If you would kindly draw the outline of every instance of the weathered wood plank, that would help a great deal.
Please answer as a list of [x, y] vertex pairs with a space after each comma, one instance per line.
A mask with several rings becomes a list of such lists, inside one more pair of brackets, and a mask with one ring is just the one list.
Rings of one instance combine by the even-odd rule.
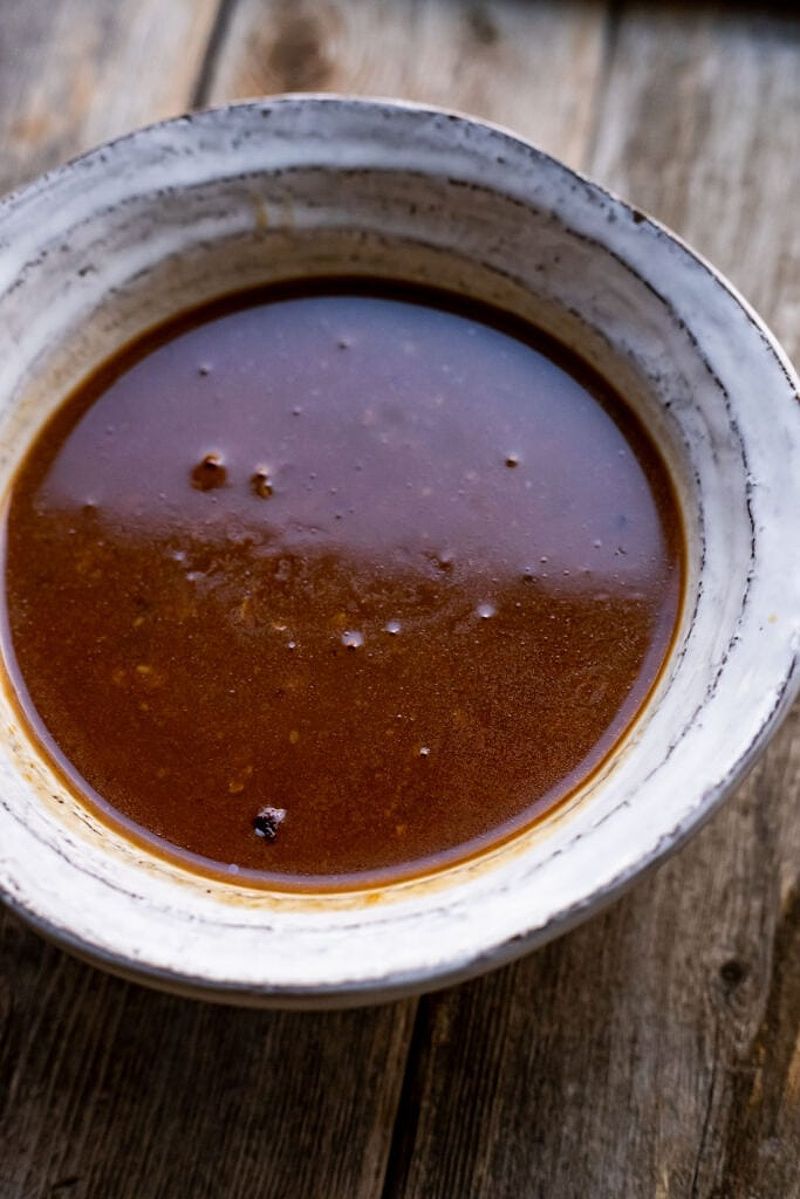
[[333, 91], [390, 96], [460, 108], [507, 124], [546, 148], [577, 164], [581, 159], [594, 121], [594, 96], [602, 65], [606, 4], [600, 0], [495, 0], [491, 3], [441, 0], [239, 0], [232, 13], [229, 42], [210, 78], [208, 98], [211, 102], [282, 91]]
[[217, 12], [218, 0], [95, 0], [3, 0], [0, 16], [0, 192], [103, 140], [113, 137], [137, 125], [178, 113], [187, 107]]
[[800, 352], [800, 224], [788, 210], [797, 185], [800, 150], [800, 11], [793, 6], [763, 5], [720, 6], [683, 4], [677, 6], [643, 5], [632, 8], [620, 26], [613, 68], [598, 116], [599, 137], [588, 166], [596, 176], [670, 224], [730, 276], [750, 302], [768, 318], [792, 355]]
[[250, 1012], [179, 1000], [111, 979], [42, 944], [8, 916], [0, 923], [4, 964], [0, 1003], [3, 1033], [0, 1048], [0, 1118], [3, 1127], [0, 1161], [0, 1194], [7, 1199], [69, 1194], [70, 1199], [166, 1197], [200, 1199], [234, 1196], [372, 1197], [379, 1193], [410, 1028], [410, 1004], [371, 1011], [324, 1015]]
[[[796, 712], [746, 786], [689, 848], [607, 914], [515, 967], [422, 1004], [416, 1061], [406, 1082], [393, 1159], [397, 1169], [386, 1196], [557, 1197], [773, 1199], [800, 1195], [800, 715]], [[608, 183], [674, 225], [729, 271], [797, 353], [800, 231], [790, 199], [800, 183], [800, 25], [791, 17], [755, 15], [750, 7], [637, 5], [621, 12], [589, 167]]]

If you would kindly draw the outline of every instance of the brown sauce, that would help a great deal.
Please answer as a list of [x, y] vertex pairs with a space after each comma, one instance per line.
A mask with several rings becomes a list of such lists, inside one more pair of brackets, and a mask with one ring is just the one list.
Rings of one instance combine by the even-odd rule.
[[329, 887], [400, 878], [460, 860], [524, 827], [574, 790], [611, 750], [647, 698], [672, 639], [680, 603], [683, 552], [680, 517], [663, 462], [629, 410], [599, 377], [551, 341], [515, 318], [434, 290], [343, 280], [285, 286], [225, 299], [182, 317], [125, 349], [66, 400], [35, 441], [14, 481], [6, 525], [6, 660], [20, 704], [45, 751], [88, 804], [135, 836], [193, 867], [279, 885]]

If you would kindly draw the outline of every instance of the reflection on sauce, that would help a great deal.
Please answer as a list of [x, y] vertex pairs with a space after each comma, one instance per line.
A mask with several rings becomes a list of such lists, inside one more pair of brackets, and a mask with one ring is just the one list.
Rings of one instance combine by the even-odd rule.
[[680, 521], [663, 463], [620, 399], [584, 366], [521, 321], [440, 293], [368, 282], [327, 281], [232, 297], [186, 316], [129, 347], [68, 399], [37, 439], [15, 481], [6, 532], [6, 657], [23, 709], [45, 748], [89, 804], [193, 867], [285, 885], [338, 886], [399, 878], [465, 858], [529, 823], [574, 789], [610, 750], [646, 698], [670, 643], [679, 609], [682, 553]]

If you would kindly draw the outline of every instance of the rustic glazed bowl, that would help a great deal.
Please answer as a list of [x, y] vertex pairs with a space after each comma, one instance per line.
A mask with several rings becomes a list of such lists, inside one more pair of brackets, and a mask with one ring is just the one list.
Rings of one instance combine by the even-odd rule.
[[6, 902], [48, 937], [115, 972], [177, 991], [248, 1004], [334, 1006], [386, 999], [474, 975], [537, 946], [596, 911], [684, 841], [737, 783], [786, 711], [796, 688], [800, 613], [800, 416], [797, 378], [769, 331], [720, 275], [654, 221], [509, 133], [456, 115], [402, 104], [319, 97], [290, 97], [211, 111], [148, 128], [82, 157], [5, 200], [0, 208], [0, 481], [6, 489], [28, 443], [66, 392], [120, 344], [164, 317], [224, 291], [308, 272], [377, 273], [450, 286], [526, 315], [583, 354], [625, 394], [658, 441], [674, 476], [686, 520], [689, 559], [686, 598], [676, 644], [647, 710], [604, 769], [558, 812], [497, 850], [429, 878], [349, 894], [308, 896], [271, 893], [201, 878], [146, 852], [100, 822], [61, 783], [31, 743], [6, 692], [0, 698], [0, 887]]

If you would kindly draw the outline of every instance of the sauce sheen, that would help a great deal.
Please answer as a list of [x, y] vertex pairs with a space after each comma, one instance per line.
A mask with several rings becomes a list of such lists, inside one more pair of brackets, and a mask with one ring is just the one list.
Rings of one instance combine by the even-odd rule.
[[122, 352], [67, 399], [37, 438], [14, 482], [6, 524], [6, 661], [22, 710], [47, 753], [90, 807], [192, 868], [277, 885], [326, 888], [400, 879], [463, 859], [525, 827], [574, 790], [606, 756], [641, 708], [670, 646], [680, 605], [683, 552], [680, 518], [666, 469], [648, 437], [619, 397], [586, 366], [529, 325], [491, 309], [441, 292], [369, 281], [338, 280], [279, 286], [218, 301], [151, 333]]

